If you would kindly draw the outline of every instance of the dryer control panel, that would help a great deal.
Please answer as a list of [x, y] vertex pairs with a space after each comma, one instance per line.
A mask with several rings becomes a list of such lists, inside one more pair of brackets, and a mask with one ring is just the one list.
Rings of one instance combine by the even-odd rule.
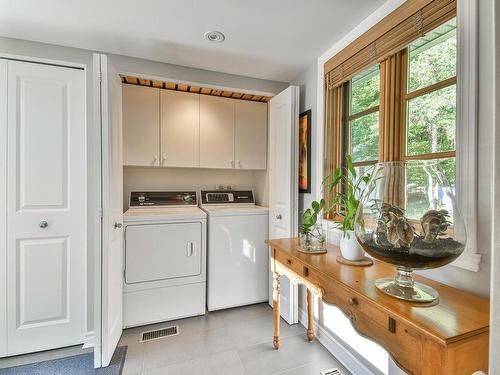
[[252, 205], [255, 204], [253, 192], [248, 190], [243, 191], [229, 190], [223, 191], [217, 190], [212, 191], [201, 191], [201, 201], [202, 205], [218, 204], [221, 205], [244, 204], [248, 204]]
[[192, 191], [169, 191], [165, 192], [131, 192], [130, 199], [130, 207], [156, 207], [179, 206], [197, 206], [198, 204], [196, 192]]

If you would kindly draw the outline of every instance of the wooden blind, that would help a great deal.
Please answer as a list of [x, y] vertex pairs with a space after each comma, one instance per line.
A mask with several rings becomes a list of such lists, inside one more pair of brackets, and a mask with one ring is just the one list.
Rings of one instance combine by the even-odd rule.
[[409, 0], [394, 11], [339, 53], [325, 63], [324, 68], [326, 85], [328, 89], [338, 86], [366, 68], [380, 62], [389, 56], [403, 49], [412, 42], [438, 26], [456, 16], [456, 0]]

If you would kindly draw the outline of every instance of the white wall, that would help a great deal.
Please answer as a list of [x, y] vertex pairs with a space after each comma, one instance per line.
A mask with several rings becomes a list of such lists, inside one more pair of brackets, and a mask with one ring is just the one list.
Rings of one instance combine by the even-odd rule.
[[[88, 153], [88, 217], [87, 294], [88, 298], [87, 311], [87, 331], [93, 331], [94, 277], [94, 255], [100, 243], [100, 220], [98, 215], [100, 204], [100, 133], [99, 124], [94, 124], [94, 112], [93, 101], [94, 97], [93, 86], [92, 51], [14, 39], [0, 37], [0, 52], [9, 54], [58, 60], [70, 62], [82, 63], [87, 65], [87, 115]], [[142, 74], [161, 78], [200, 83], [209, 86], [220, 86], [243, 91], [260, 92], [272, 94], [278, 93], [288, 86], [286, 83], [276, 82], [221, 73], [156, 62], [123, 56], [107, 54], [119, 72]]]
[[[493, 49], [494, 35], [493, 8], [494, 0], [479, 0], [479, 80], [478, 163], [480, 167], [478, 171], [478, 244], [482, 259], [481, 269], [478, 273], [465, 270], [449, 265], [439, 269], [423, 272], [427, 276], [449, 285], [470, 291], [483, 296], [488, 296], [490, 292], [489, 288], [491, 255], [491, 238], [492, 224], [491, 201], [493, 189], [493, 173], [492, 154], [495, 149], [492, 141], [494, 133], [494, 99], [493, 74], [494, 68]], [[322, 65], [325, 60], [321, 57], [291, 82], [301, 86], [301, 110], [311, 107], [313, 122], [313, 142], [313, 156], [316, 151], [317, 157], [312, 160], [313, 169], [316, 173], [316, 178], [313, 178], [313, 193], [301, 196], [301, 209], [306, 208], [310, 201], [319, 197], [320, 185], [322, 178], [322, 138], [323, 128], [322, 103], [317, 102], [322, 88], [318, 84], [322, 79]], [[320, 325], [335, 338], [355, 349], [380, 371], [393, 374], [399, 372], [394, 364], [390, 363], [390, 371], [387, 362], [388, 357], [384, 350], [376, 345], [371, 347], [368, 340], [362, 338], [350, 328], [349, 320], [334, 307], [316, 303], [321, 314], [315, 313], [320, 320]], [[398, 7], [405, 0], [393, 0], [387, 2], [380, 10], [365, 20], [363, 25], [351, 32], [351, 39], [346, 38], [333, 47], [330, 51], [339, 51], [352, 40], [392, 10]], [[299, 308], [306, 310], [305, 297], [303, 289], [299, 299]], [[497, 269], [500, 269], [500, 260], [497, 259]], [[313, 77], [312, 71], [317, 71], [318, 75]]]
[[136, 167], [125, 167], [123, 175], [124, 181], [124, 209], [128, 209], [129, 203], [130, 191], [181, 190], [192, 190], [213, 189], [223, 184], [226, 188], [229, 184], [233, 189], [243, 190], [248, 189], [254, 190], [255, 198], [258, 204], [262, 204], [262, 188], [260, 180], [256, 180], [254, 171], [215, 169], [183, 168], [158, 168]]
[[[316, 62], [313, 62], [294, 79], [290, 84], [300, 86], [300, 95], [299, 112], [301, 113], [307, 110], [311, 109], [311, 150], [316, 150], [318, 146], [316, 137], [317, 137], [318, 126], [316, 114], [317, 98], [316, 84], [315, 83], [317, 79], [317, 66]], [[317, 170], [316, 165], [315, 153], [311, 151], [311, 193], [303, 193], [299, 194], [299, 215], [301, 216], [304, 210], [308, 208], [313, 200], [318, 198], [314, 192], [316, 191]]]

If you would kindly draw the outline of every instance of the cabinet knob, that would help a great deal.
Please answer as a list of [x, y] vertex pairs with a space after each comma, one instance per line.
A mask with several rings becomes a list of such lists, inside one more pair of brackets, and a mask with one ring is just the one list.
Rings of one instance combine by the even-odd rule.
[[234, 163], [234, 161], [233, 160], [229, 160], [229, 162], [232, 166]]
[[40, 220], [39, 227], [43, 229], [44, 229], [48, 227], [48, 222], [46, 220], [42, 220], [41, 222]]
[[238, 160], [236, 161], [237, 165], [239, 165], [240, 167], [241, 163], [240, 160]]
[[283, 219], [282, 218], [282, 216], [283, 215], [280, 214], [276, 215], [276, 219], [279, 220]]
[[122, 223], [116, 222], [114, 224], [114, 229], [117, 229], [122, 228]]
[[356, 306], [358, 303], [357, 299], [353, 297], [348, 300], [348, 304], [351, 306]]

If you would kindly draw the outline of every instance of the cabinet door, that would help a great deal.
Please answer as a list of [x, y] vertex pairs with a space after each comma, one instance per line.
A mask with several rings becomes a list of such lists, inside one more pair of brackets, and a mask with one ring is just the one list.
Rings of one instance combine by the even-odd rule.
[[168, 167], [199, 167], [199, 131], [200, 127], [199, 118], [199, 95], [195, 94], [177, 91], [163, 90], [160, 92], [161, 104], [161, 165]]
[[198, 222], [191, 223], [172, 223], [166, 224], [132, 225], [127, 226], [125, 235], [126, 241], [126, 256], [125, 277], [127, 284], [171, 279], [175, 278], [193, 276], [201, 274], [202, 254], [201, 240], [202, 234], [202, 225]]
[[221, 97], [214, 97], [206, 95], [200, 95], [200, 167], [207, 168], [234, 168], [234, 112], [235, 100]]
[[267, 103], [239, 100], [235, 102], [235, 167], [241, 169], [266, 169], [267, 133]]
[[160, 144], [159, 139], [159, 89], [137, 85], [123, 84], [123, 161], [124, 165], [135, 166], [159, 166], [159, 148]]

